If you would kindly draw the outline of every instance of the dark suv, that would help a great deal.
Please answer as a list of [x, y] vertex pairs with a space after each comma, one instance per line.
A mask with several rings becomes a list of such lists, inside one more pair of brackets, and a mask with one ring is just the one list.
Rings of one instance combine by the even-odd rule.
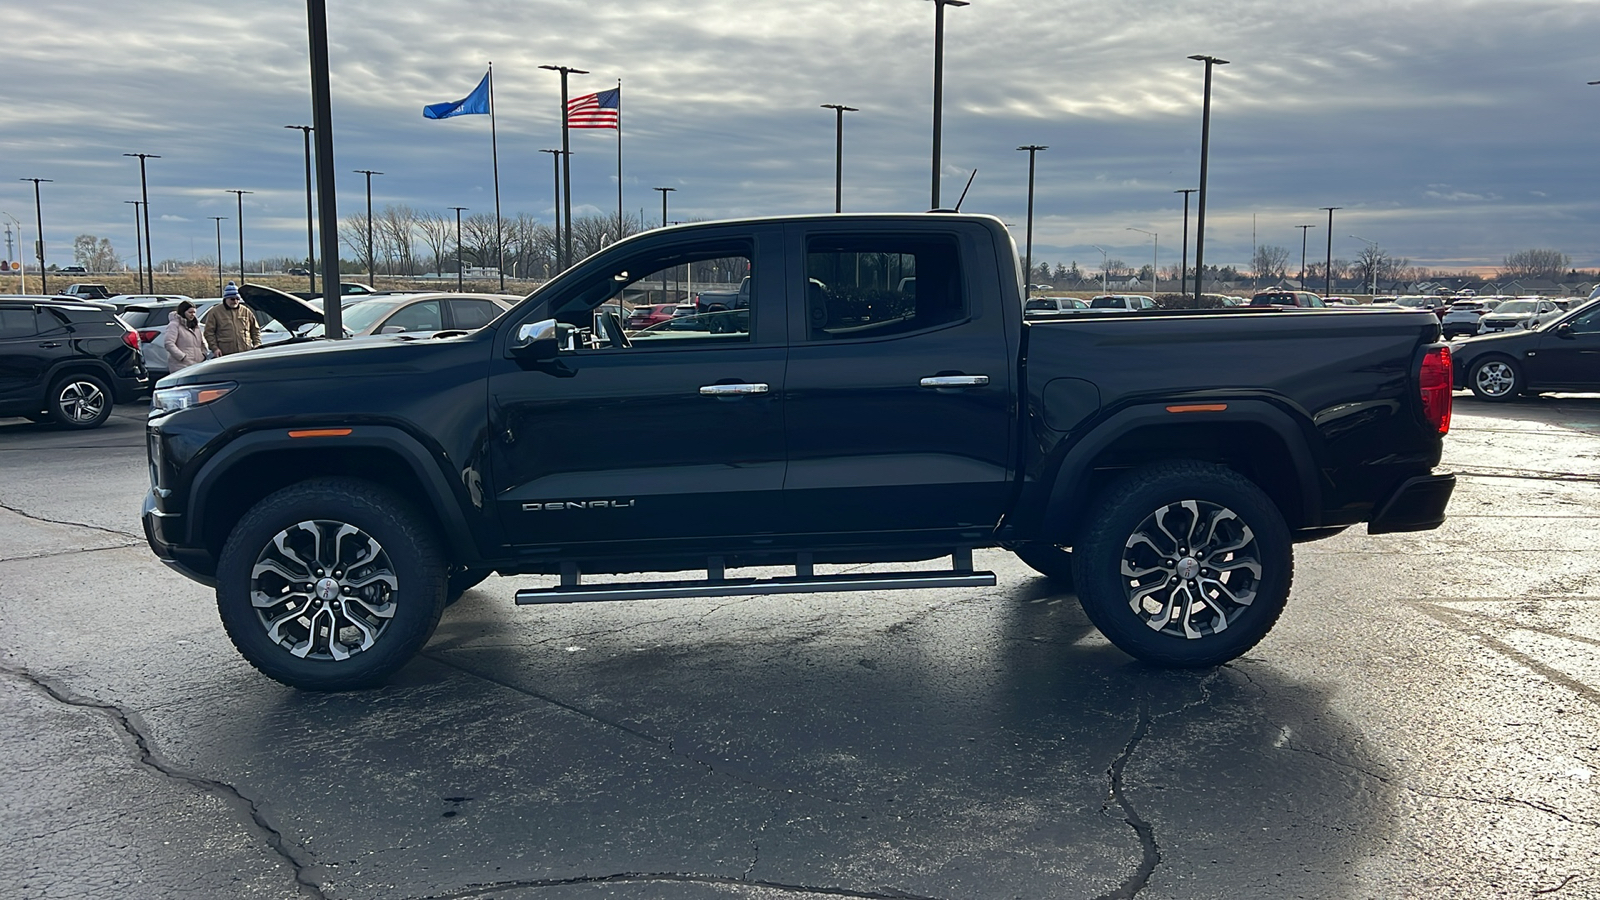
[[24, 416], [38, 422], [51, 421], [68, 428], [94, 428], [108, 420], [113, 404], [132, 401], [150, 389], [150, 379], [141, 359], [137, 334], [103, 306], [63, 299], [0, 295], [0, 416]]

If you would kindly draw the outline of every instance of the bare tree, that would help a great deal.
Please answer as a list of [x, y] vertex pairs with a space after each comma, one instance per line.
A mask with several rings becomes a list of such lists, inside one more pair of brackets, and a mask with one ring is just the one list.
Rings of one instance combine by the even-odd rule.
[[463, 219], [462, 256], [474, 266], [498, 266], [500, 258], [495, 217], [487, 214], [477, 214]]
[[416, 225], [424, 243], [432, 253], [434, 273], [442, 276], [446, 258], [454, 261], [454, 218], [441, 213], [429, 212], [419, 212], [416, 216]]
[[364, 264], [367, 257], [367, 217], [363, 214], [353, 214], [344, 218], [339, 227], [339, 234], [340, 242], [346, 246]]
[[77, 236], [74, 240], [74, 261], [90, 272], [111, 272], [122, 267], [109, 239], [101, 238], [91, 235], [86, 234]]
[[398, 274], [407, 275], [414, 274], [415, 211], [408, 206], [391, 204], [384, 207], [375, 218], [375, 230], [380, 237], [384, 256], [391, 274], [395, 274], [398, 266]]
[[1499, 274], [1500, 279], [1523, 278], [1539, 278], [1558, 280], [1570, 268], [1571, 260], [1568, 255], [1552, 249], [1530, 249], [1512, 253], [1504, 258], [1503, 267]]
[[1285, 277], [1289, 254], [1286, 248], [1274, 245], [1258, 245], [1252, 263], [1252, 267], [1258, 279], [1277, 281]]

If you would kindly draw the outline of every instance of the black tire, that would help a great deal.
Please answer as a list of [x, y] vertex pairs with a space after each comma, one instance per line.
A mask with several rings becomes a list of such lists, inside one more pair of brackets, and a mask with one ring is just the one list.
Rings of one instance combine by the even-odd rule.
[[1109, 486], [1094, 505], [1085, 538], [1074, 546], [1075, 573], [1080, 602], [1091, 621], [1117, 647], [1146, 663], [1168, 667], [1208, 667], [1234, 659], [1258, 643], [1274, 625], [1286, 604], [1293, 573], [1292, 542], [1285, 522], [1272, 500], [1254, 483], [1226, 467], [1192, 461], [1173, 461], [1136, 469]]
[[47, 412], [51, 421], [62, 427], [74, 429], [91, 429], [103, 425], [112, 413], [113, 399], [110, 387], [102, 377], [91, 373], [72, 373], [60, 377], [53, 383], [47, 396]]
[[350, 478], [317, 478], [281, 489], [257, 503], [236, 523], [219, 557], [217, 599], [222, 624], [239, 652], [263, 674], [304, 691], [341, 691], [376, 686], [410, 660], [432, 635], [444, 607], [447, 565], [425, 520], [400, 496], [370, 483]]
[[1525, 388], [1519, 366], [1511, 359], [1503, 356], [1491, 355], [1475, 361], [1468, 370], [1467, 385], [1479, 399], [1494, 402], [1505, 402], [1517, 398]]
[[451, 605], [458, 601], [465, 592], [483, 581], [492, 573], [492, 569], [458, 568], [450, 573], [447, 580], [446, 605]]
[[1041, 574], [1056, 582], [1058, 586], [1070, 589], [1074, 583], [1073, 562], [1072, 551], [1068, 548], [1042, 543], [1023, 543], [1014, 547], [1013, 552], [1021, 561]]

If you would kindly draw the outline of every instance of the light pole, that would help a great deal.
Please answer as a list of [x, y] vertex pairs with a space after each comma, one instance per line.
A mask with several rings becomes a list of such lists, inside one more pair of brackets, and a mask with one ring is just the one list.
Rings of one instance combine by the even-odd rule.
[[237, 210], [238, 214], [238, 240], [240, 265], [239, 270], [239, 277], [242, 284], [246, 275], [243, 236], [242, 211], [242, 195], [254, 193], [252, 191], [237, 189], [227, 189], [227, 192], [236, 193], [238, 204]]
[[1300, 289], [1304, 289], [1306, 262], [1306, 241], [1308, 229], [1315, 227], [1315, 225], [1303, 224], [1294, 226], [1302, 230], [1302, 262], [1298, 279]]
[[1325, 265], [1325, 287], [1324, 296], [1331, 295], [1331, 238], [1333, 227], [1333, 211], [1343, 208], [1335, 207], [1320, 208], [1328, 211], [1327, 248], [1327, 255]]
[[162, 158], [158, 155], [143, 153], [123, 153], [124, 157], [137, 157], [140, 162], [141, 196], [143, 207], [145, 254], [145, 263], [148, 268], [148, 292], [155, 293], [154, 281], [153, 252], [151, 245], [150, 212], [148, 197], [146, 170], [146, 160], [150, 158]]
[[36, 234], [38, 238], [36, 242], [36, 254], [38, 262], [42, 293], [48, 294], [47, 275], [45, 268], [45, 246], [42, 229], [42, 216], [39, 183], [53, 183], [52, 179], [30, 178], [21, 178], [20, 181], [32, 181], [35, 188], [36, 210]]
[[563, 255], [563, 224], [560, 193], [561, 187], [561, 163], [563, 151], [559, 149], [546, 149], [539, 151], [551, 154], [553, 166], [554, 183], [553, 204], [553, 214], [555, 225], [555, 254], [558, 272], [563, 269], [561, 262]]
[[668, 209], [668, 193], [677, 190], [673, 187], [657, 187], [652, 188], [662, 193], [662, 227], [666, 227], [668, 223], [667, 213]]
[[1201, 149], [1196, 228], [1196, 286], [1194, 295], [1198, 307], [1203, 285], [1203, 254], [1205, 211], [1206, 207], [1209, 141], [1209, 125], [1211, 98], [1212, 70], [1215, 65], [1227, 65], [1229, 61], [1207, 55], [1190, 55], [1190, 59], [1203, 62], [1205, 66]]
[[134, 205], [134, 220], [136, 232], [136, 261], [138, 270], [139, 288], [139, 293], [145, 293], [141, 228], [139, 215], [142, 201], [122, 201], [125, 203]]
[[1369, 286], [1369, 299], [1376, 295], [1376, 285], [1378, 266], [1382, 256], [1378, 251], [1378, 243], [1352, 234], [1350, 237], [1362, 241], [1370, 246], [1374, 252], [1369, 258], [1370, 273]]
[[311, 135], [314, 126], [298, 125], [285, 125], [286, 129], [302, 130], [304, 136], [305, 150], [306, 200], [308, 251], [307, 264], [309, 283], [309, 291], [315, 293], [316, 258], [314, 240], [312, 190], [311, 147]]
[[1152, 274], [1152, 284], [1151, 291], [1153, 300], [1156, 292], [1155, 287], [1158, 280], [1157, 271], [1158, 243], [1159, 239], [1157, 233], [1136, 228], [1130, 226], [1124, 230], [1131, 230], [1153, 237]]
[[1180, 189], [1173, 192], [1184, 194], [1184, 208], [1182, 252], [1180, 267], [1180, 294], [1187, 294], [1187, 285], [1186, 281], [1187, 273], [1188, 228], [1190, 196], [1198, 189]]
[[848, 111], [859, 111], [859, 109], [838, 104], [823, 104], [819, 107], [836, 110], [836, 174], [835, 197], [835, 213], [842, 213], [842, 128], [843, 114]]
[[1025, 145], [1017, 148], [1018, 151], [1028, 151], [1029, 157], [1028, 192], [1026, 230], [1026, 248], [1024, 282], [1024, 299], [1031, 296], [1033, 277], [1031, 266], [1031, 248], [1033, 232], [1034, 195], [1035, 183], [1035, 160], [1037, 152], [1049, 148], [1043, 145]]
[[970, 4], [966, 0], [932, 0], [936, 7], [935, 50], [934, 57], [932, 167], [931, 209], [940, 208], [940, 177], [942, 138], [943, 51], [944, 37], [944, 14], [946, 6], [964, 7]]
[[[17, 231], [17, 235], [19, 255], [22, 250], [22, 245], [25, 241], [24, 232], [20, 222], [16, 217], [7, 212], [0, 212], [0, 214], [15, 224]], [[26, 268], [25, 264], [21, 264], [19, 270], [21, 279], [19, 291], [23, 294], [27, 294], [26, 275]], [[8, 250], [9, 248], [9, 238], [8, 240]]]
[[467, 207], [451, 207], [456, 213], [456, 251], [458, 274], [458, 294], [464, 290], [464, 276], [462, 262], [461, 227], [461, 213]]
[[223, 291], [223, 280], [222, 259], [221, 255], [222, 249], [220, 233], [220, 222], [229, 217], [223, 216], [212, 216], [208, 217], [214, 220], [216, 224], [217, 273], [218, 281], [218, 295], [220, 296]]
[[589, 74], [588, 70], [581, 70], [567, 66], [541, 65], [541, 69], [559, 72], [561, 77], [561, 92], [562, 154], [564, 177], [562, 205], [564, 219], [566, 223], [564, 248], [561, 269], [571, 264], [573, 252], [572, 246], [571, 209], [571, 186], [568, 100], [568, 74]]
[[375, 281], [374, 274], [375, 270], [373, 244], [372, 204], [371, 199], [371, 179], [373, 175], [381, 175], [385, 173], [369, 170], [353, 170], [366, 176], [367, 230], [367, 239], [366, 244], [369, 275], [369, 287], [375, 287]]
[[1107, 274], [1108, 276], [1108, 255], [1106, 250], [1096, 245], [1090, 245], [1095, 249], [1101, 252], [1103, 257], [1102, 274], [1102, 294], [1108, 293]]

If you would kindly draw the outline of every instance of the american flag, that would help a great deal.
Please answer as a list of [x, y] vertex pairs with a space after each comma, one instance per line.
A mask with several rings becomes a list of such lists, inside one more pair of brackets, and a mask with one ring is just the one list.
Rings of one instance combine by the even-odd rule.
[[570, 128], [619, 129], [620, 105], [620, 87], [608, 90], [572, 99], [567, 104], [568, 124]]

